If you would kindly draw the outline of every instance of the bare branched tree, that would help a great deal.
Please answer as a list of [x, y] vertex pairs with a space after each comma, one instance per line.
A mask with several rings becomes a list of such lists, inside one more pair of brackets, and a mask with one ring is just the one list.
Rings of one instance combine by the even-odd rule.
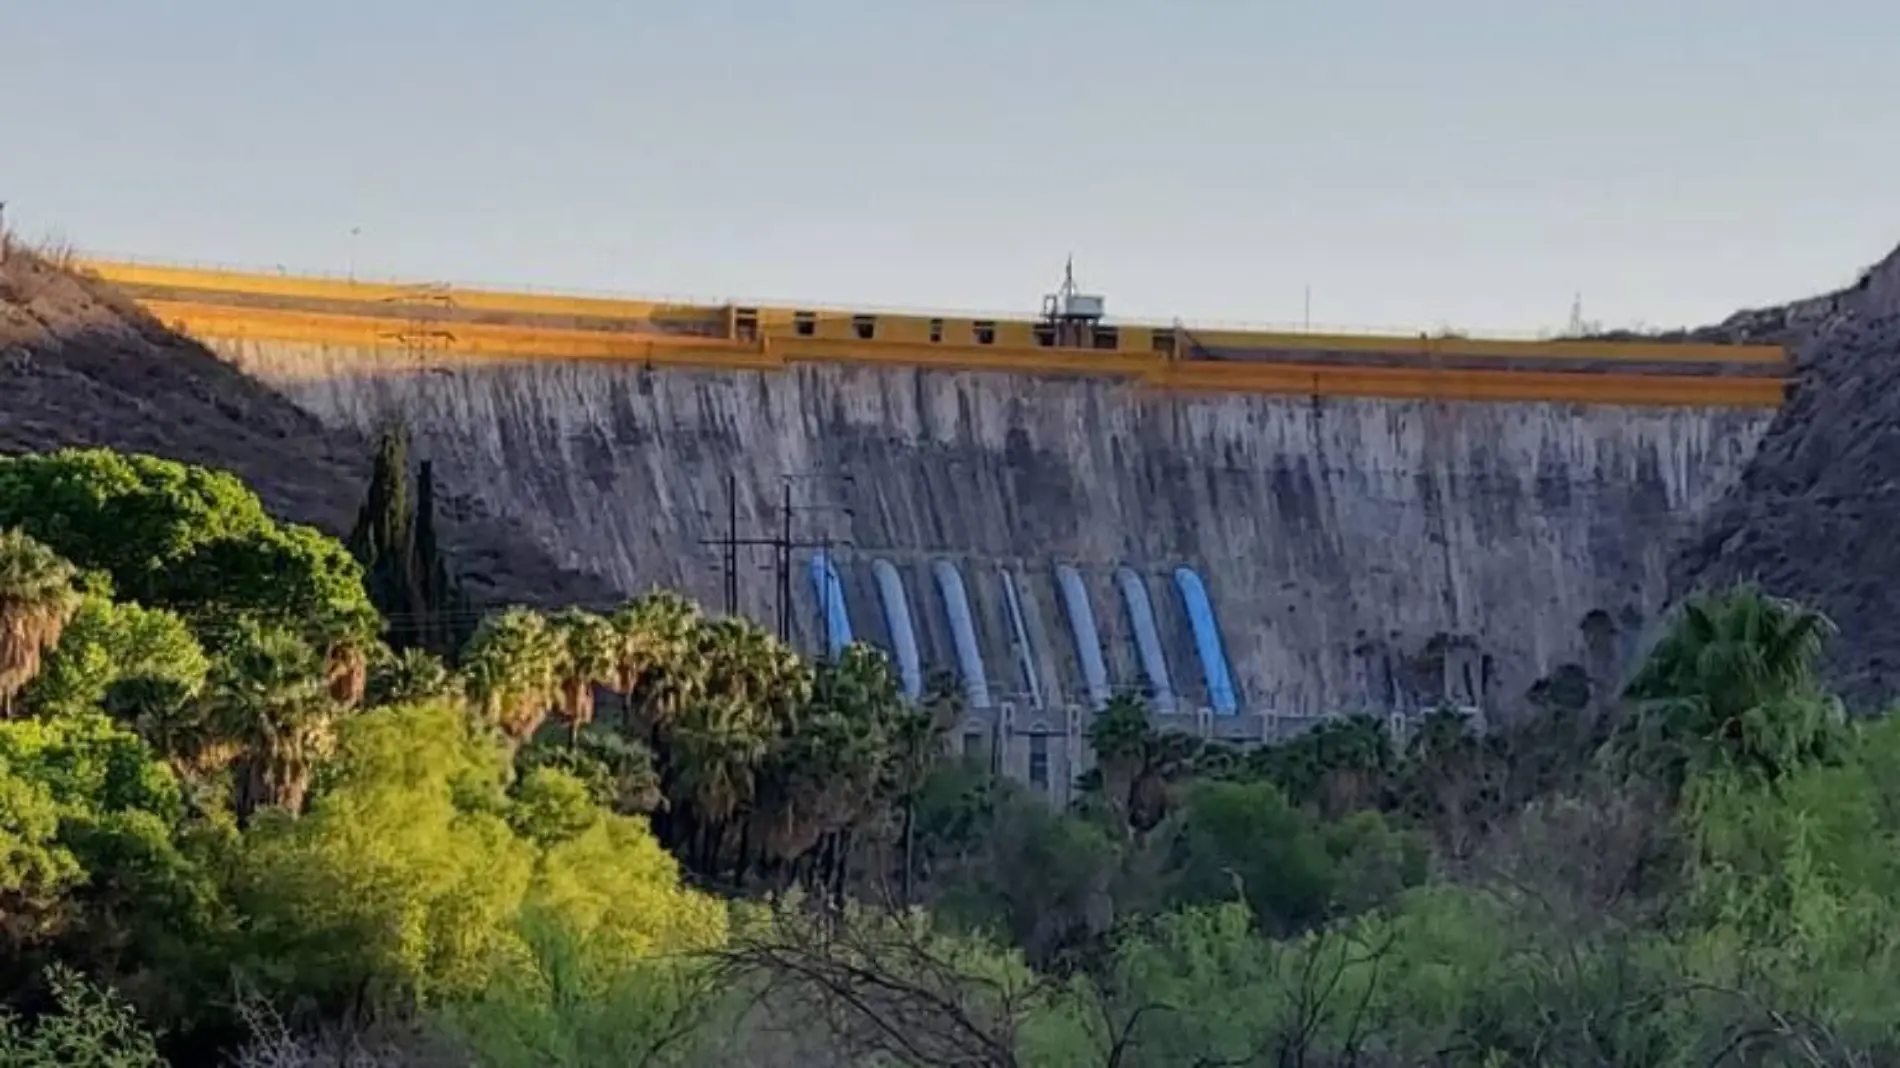
[[963, 946], [933, 933], [920, 915], [849, 910], [843, 916], [819, 916], [781, 905], [762, 930], [749, 933], [720, 955], [726, 980], [758, 990], [756, 1005], [769, 1006], [772, 1017], [819, 1026], [845, 1057], [887, 1059], [924, 1068], [1017, 1068], [1019, 1029], [1027, 1014], [1048, 993], [1048, 983], [1027, 970], [974, 966]]

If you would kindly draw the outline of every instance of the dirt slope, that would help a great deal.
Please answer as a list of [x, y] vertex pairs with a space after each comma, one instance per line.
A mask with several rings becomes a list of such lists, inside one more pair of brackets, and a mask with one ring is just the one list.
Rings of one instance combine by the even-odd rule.
[[[353, 435], [331, 431], [271, 390], [239, 373], [194, 342], [171, 332], [108, 287], [74, 276], [33, 255], [15, 251], [0, 268], [0, 453], [49, 450], [67, 446], [106, 446], [232, 470], [254, 487], [272, 513], [341, 536], [352, 523], [367, 480], [371, 444]], [[561, 566], [506, 519], [485, 513], [466, 499], [448, 496], [441, 503], [449, 547], [472, 596], [480, 603], [609, 603], [616, 595], [599, 578]]]
[[1741, 578], [1758, 578], [1770, 591], [1816, 603], [1842, 627], [1830, 665], [1839, 686], [1860, 705], [1885, 705], [1900, 695], [1900, 249], [1846, 290], [1770, 309], [1741, 313], [1715, 329], [1728, 335], [1789, 344], [1798, 368], [1793, 396], [1777, 416], [1739, 486], [1709, 514], [1704, 536], [1684, 552], [1675, 571], [1675, 592]]

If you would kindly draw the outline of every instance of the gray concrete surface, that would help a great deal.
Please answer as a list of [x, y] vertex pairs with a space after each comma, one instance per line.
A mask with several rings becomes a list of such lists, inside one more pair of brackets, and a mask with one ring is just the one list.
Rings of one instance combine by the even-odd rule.
[[[1083, 681], [1052, 569], [1069, 562], [1087, 578], [1114, 683], [1141, 685], [1113, 570], [1124, 563], [1146, 575], [1176, 682], [1190, 706], [1206, 702], [1199, 663], [1169, 573], [1183, 563], [1200, 571], [1216, 609], [1244, 710], [1275, 717], [1414, 708], [1448, 701], [1511, 713], [1533, 682], [1559, 664], [1586, 661], [1581, 621], [1594, 611], [1614, 623], [1611, 641], [1625, 655], [1666, 596], [1665, 567], [1702, 512], [1736, 482], [1772, 412], [1157, 395], [1102, 381], [811, 366], [782, 375], [681, 372], [575, 361], [463, 366], [442, 355], [223, 341], [212, 348], [331, 426], [369, 432], [389, 416], [403, 417], [452, 490], [480, 498], [568, 566], [601, 575], [626, 592], [663, 584], [720, 603], [719, 553], [700, 543], [724, 533], [726, 475], [737, 473], [741, 535], [776, 531], [781, 475], [796, 473], [797, 536], [835, 541], [859, 635], [885, 637], [869, 563], [884, 556], [904, 572], [927, 668], [952, 668], [951, 637], [928, 565], [941, 557], [960, 565], [979, 624], [991, 690], [999, 699], [1025, 691], [1003, 616], [999, 569], [1022, 575], [1036, 670], [1050, 703], [1080, 701]], [[742, 609], [770, 621], [774, 590], [763, 551], [742, 553]], [[801, 563], [793, 577], [801, 644], [819, 640], [812, 586]]]

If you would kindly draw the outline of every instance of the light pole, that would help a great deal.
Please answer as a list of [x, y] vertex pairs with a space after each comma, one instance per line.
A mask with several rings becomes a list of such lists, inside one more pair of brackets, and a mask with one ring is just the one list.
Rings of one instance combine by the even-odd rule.
[[10, 237], [6, 228], [5, 215], [6, 201], [0, 199], [0, 264], [4, 264], [8, 257], [10, 242]]
[[350, 228], [350, 241], [348, 257], [348, 279], [353, 283], [356, 279], [355, 270], [357, 254], [358, 240], [361, 234], [361, 226]]

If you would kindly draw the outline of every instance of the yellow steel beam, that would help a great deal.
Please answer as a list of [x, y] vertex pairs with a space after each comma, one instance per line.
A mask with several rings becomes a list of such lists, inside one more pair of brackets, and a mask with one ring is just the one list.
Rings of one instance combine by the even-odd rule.
[[155, 300], [140, 302], [158, 319], [200, 340], [277, 341], [341, 347], [399, 350], [421, 335], [432, 339], [431, 351], [454, 356], [608, 360], [725, 369], [780, 369], [784, 363], [758, 346], [743, 346], [727, 340], [660, 334], [640, 334], [454, 322], [412, 321], [397, 317], [348, 315]]
[[377, 283], [212, 269], [187, 268], [111, 261], [80, 261], [77, 268], [114, 285], [204, 293], [204, 302], [214, 302], [218, 293], [355, 304], [448, 301], [456, 307], [490, 312], [642, 321], [689, 318], [724, 327], [726, 316], [722, 308], [648, 301], [510, 292], [427, 283]]
[[393, 350], [407, 347], [416, 330], [430, 335], [436, 358], [610, 360], [680, 367], [738, 370], [780, 370], [793, 363], [817, 362], [956, 371], [1125, 378], [1154, 389], [1479, 401], [1539, 401], [1632, 405], [1769, 406], [1780, 404], [1785, 384], [1780, 378], [1484, 370], [1173, 360], [1151, 353], [774, 337], [750, 345], [719, 338], [406, 319], [398, 314], [362, 315], [261, 308], [193, 301], [143, 300], [153, 315], [199, 338], [289, 342]]
[[[497, 314], [552, 315], [648, 322], [661, 319], [699, 322], [726, 334], [732, 310], [724, 306], [668, 304], [650, 301], [522, 293], [456, 287], [372, 283], [213, 269], [103, 261], [82, 261], [80, 267], [109, 282], [137, 288], [198, 292], [203, 303], [216, 303], [220, 293], [356, 304], [448, 299], [458, 307]], [[1323, 352], [1398, 355], [1428, 361], [1442, 357], [1575, 360], [1645, 363], [1698, 363], [1754, 366], [1770, 374], [1786, 370], [1786, 352], [1778, 346], [1641, 341], [1521, 340], [1445, 337], [1195, 330], [1176, 338], [1177, 348], [1187, 353], [1195, 343], [1222, 349], [1290, 354]], [[998, 320], [995, 327], [1003, 348], [977, 345], [961, 329], [968, 321], [956, 318], [957, 329], [919, 358], [936, 367], [948, 359], [933, 353], [953, 351], [965, 366], [992, 366], [1003, 349], [1027, 345], [1030, 323], [1020, 320]], [[800, 337], [793, 328], [795, 308], [763, 307], [756, 309], [762, 333], [795, 349], [807, 342], [853, 340], [837, 333], [849, 328], [852, 313], [825, 309], [813, 314], [822, 337]], [[920, 341], [929, 336], [930, 317], [876, 312], [872, 315], [880, 340]], [[1124, 341], [1137, 344], [1154, 331], [1133, 326], [1124, 330]], [[1143, 359], [1151, 354], [1132, 349], [1113, 353], [1118, 357]], [[1104, 358], [1110, 354], [1086, 349], [1088, 358]]]
[[1479, 371], [1285, 364], [1225, 364], [1181, 362], [1146, 380], [1152, 386], [1171, 390], [1232, 393], [1245, 392], [1353, 397], [1378, 397], [1451, 401], [1542, 402], [1653, 406], [1774, 407], [1782, 403], [1786, 382], [1772, 377], [1671, 376], [1573, 372]]

